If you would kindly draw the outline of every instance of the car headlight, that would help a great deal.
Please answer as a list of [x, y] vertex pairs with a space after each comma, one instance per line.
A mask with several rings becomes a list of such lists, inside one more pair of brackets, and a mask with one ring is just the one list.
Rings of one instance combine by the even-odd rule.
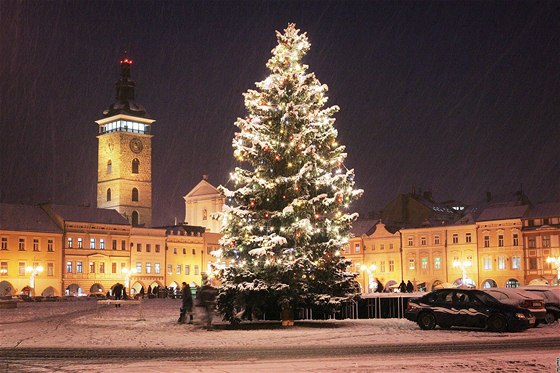
[[525, 314], [523, 313], [516, 313], [516, 317], [520, 319], [525, 319], [527, 318]]

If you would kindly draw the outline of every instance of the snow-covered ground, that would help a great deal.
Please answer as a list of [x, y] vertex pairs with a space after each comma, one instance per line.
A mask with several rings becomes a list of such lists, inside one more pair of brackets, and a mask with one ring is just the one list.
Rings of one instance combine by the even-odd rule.
[[[0, 309], [0, 347], [55, 347], [66, 348], [77, 347], [100, 348], [104, 347], [135, 348], [236, 348], [299, 346], [337, 346], [352, 353], [352, 346], [378, 344], [418, 344], [429, 343], [502, 341], [507, 344], [509, 339], [532, 339], [540, 337], [556, 337], [560, 335], [560, 324], [545, 325], [519, 333], [495, 333], [465, 330], [443, 330], [421, 331], [416, 324], [403, 319], [301, 321], [291, 328], [282, 328], [274, 324], [250, 325], [234, 330], [217, 318], [218, 330], [209, 332], [196, 325], [181, 325], [176, 323], [181, 300], [155, 299], [142, 302], [142, 315], [138, 305], [126, 305], [119, 308], [104, 305], [98, 309], [95, 300], [43, 303], [19, 303], [17, 309]], [[457, 353], [434, 356], [363, 356], [358, 357], [293, 360], [276, 360], [268, 359], [234, 362], [191, 363], [182, 361], [161, 362], [153, 361], [126, 361], [117, 365], [88, 363], [87, 368], [80, 368], [83, 364], [68, 362], [61, 367], [60, 363], [43, 362], [24, 365], [22, 371], [47, 371], [56, 365], [58, 371], [131, 372], [181, 372], [185, 371], [204, 372], [326, 372], [380, 372], [400, 370], [442, 372], [490, 371], [501, 372], [556, 372], [556, 358], [560, 358], [560, 345], [557, 351], [542, 351], [512, 352], [465, 354]]]

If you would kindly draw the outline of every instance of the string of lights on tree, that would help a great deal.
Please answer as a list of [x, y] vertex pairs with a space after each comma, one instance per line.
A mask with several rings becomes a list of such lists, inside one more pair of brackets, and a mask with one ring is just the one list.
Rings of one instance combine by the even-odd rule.
[[348, 241], [351, 224], [358, 215], [349, 211], [350, 204], [362, 194], [361, 190], [354, 189], [354, 172], [345, 167], [345, 147], [338, 143], [333, 115], [340, 109], [336, 106], [326, 107], [328, 87], [320, 82], [301, 60], [309, 52], [310, 44], [306, 36], [291, 23], [283, 33], [277, 32], [278, 44], [272, 51], [272, 56], [266, 65], [271, 74], [263, 81], [256, 83], [257, 90], [249, 90], [244, 94], [247, 117], [237, 119], [235, 124], [239, 129], [233, 140], [234, 155], [239, 164], [229, 177], [235, 188], [219, 187], [228, 200], [221, 217], [223, 235], [217, 261], [229, 263], [221, 272], [222, 284], [218, 301], [223, 313], [234, 319], [232, 305], [244, 308], [254, 292], [263, 293], [281, 304], [316, 304], [335, 303], [356, 290], [355, 274], [346, 271], [349, 262], [340, 256], [340, 250]]

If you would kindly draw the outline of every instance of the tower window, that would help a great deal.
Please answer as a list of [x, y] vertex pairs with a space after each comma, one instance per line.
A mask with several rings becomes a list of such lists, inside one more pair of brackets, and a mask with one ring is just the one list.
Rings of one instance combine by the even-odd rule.
[[139, 193], [137, 188], [133, 188], [132, 191], [132, 201], [138, 202], [139, 200]]
[[131, 220], [132, 225], [138, 225], [139, 223], [139, 215], [137, 211], [133, 211], [131, 216], [132, 220], [132, 222]]
[[138, 159], [136, 158], [132, 160], [132, 173], [134, 174], [138, 174], [139, 172], [139, 165], [140, 163]]
[[107, 201], [111, 201], [111, 189], [109, 188], [108, 187], [107, 192], [106, 201], [109, 202]]
[[109, 175], [112, 171], [112, 162], [110, 159], [107, 163], [107, 172]]

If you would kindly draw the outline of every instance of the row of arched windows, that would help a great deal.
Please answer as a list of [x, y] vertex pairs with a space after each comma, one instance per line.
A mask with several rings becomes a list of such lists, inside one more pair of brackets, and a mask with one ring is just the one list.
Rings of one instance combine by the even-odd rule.
[[[131, 200], [134, 202], [138, 202], [139, 200], [139, 192], [137, 188], [133, 188], [131, 192]], [[112, 189], [108, 188], [106, 194], [106, 200], [107, 202], [111, 201], [111, 190]]]
[[[135, 157], [132, 161], [131, 167], [133, 175], [134, 174], [138, 174], [139, 172], [140, 161], [136, 158]], [[112, 161], [110, 160], [108, 160], [107, 165], [107, 172], [109, 175], [112, 171]]]

